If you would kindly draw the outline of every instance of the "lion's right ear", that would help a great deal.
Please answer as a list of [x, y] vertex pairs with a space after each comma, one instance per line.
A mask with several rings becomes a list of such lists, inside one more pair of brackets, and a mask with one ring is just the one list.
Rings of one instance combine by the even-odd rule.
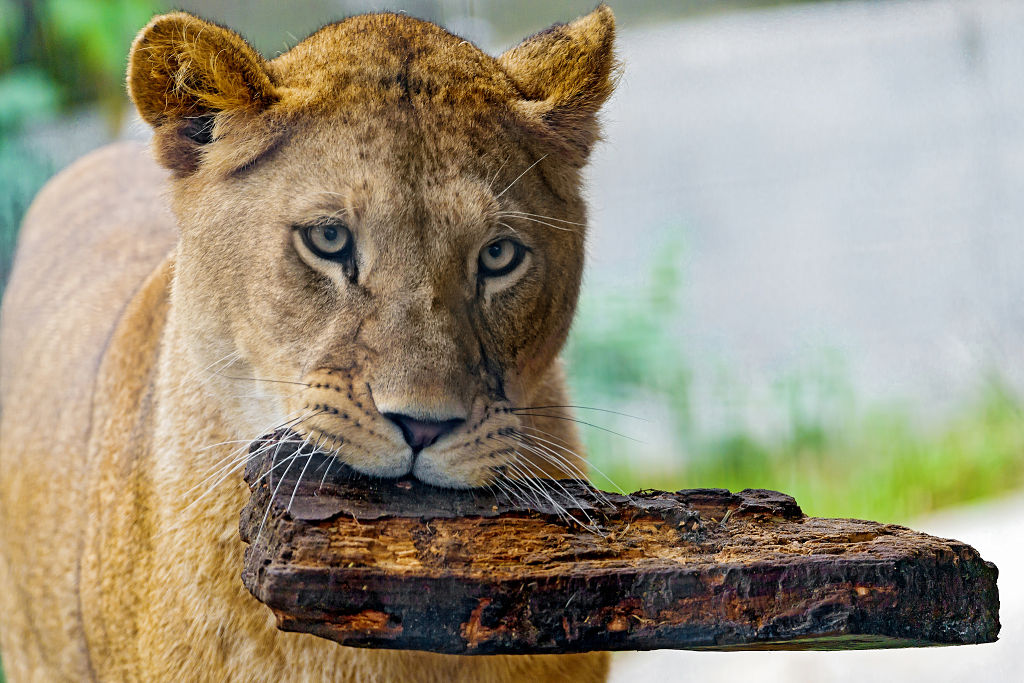
[[219, 125], [230, 118], [258, 114], [276, 101], [277, 95], [264, 59], [237, 33], [184, 12], [176, 12], [155, 17], [137, 36], [131, 48], [127, 77], [128, 91], [142, 118], [154, 128], [156, 156], [161, 163], [181, 175], [189, 174], [198, 168], [204, 146], [219, 137]]

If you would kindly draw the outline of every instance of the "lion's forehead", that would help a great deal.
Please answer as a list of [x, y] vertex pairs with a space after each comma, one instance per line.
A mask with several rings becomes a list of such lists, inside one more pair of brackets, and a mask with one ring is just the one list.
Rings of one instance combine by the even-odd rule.
[[337, 187], [374, 178], [378, 187], [385, 184], [388, 196], [408, 202], [411, 192], [435, 199], [436, 208], [445, 208], [457, 196], [460, 204], [475, 205], [489, 202], [505, 186], [499, 186], [502, 174], [515, 176], [535, 160], [526, 146], [522, 131], [513, 125], [505, 107], [485, 105], [478, 107], [460, 98], [448, 103], [430, 100], [425, 96], [412, 96], [410, 103], [395, 102], [387, 92], [375, 90], [350, 102], [344, 92], [324, 91], [318, 104], [298, 102], [296, 116], [291, 117], [290, 134], [278, 151], [293, 149], [295, 172], [290, 177], [305, 179], [317, 175], [326, 190], [339, 191]]
[[303, 223], [320, 216], [336, 216], [356, 226], [395, 228], [404, 235], [442, 235], [448, 240], [465, 236], [475, 241], [494, 226], [503, 209], [516, 205], [518, 192], [502, 192], [514, 177], [533, 162], [526, 150], [510, 145], [474, 148], [464, 131], [448, 130], [446, 134], [424, 135], [421, 130], [375, 124], [378, 135], [364, 135], [362, 122], [340, 114], [312, 123], [280, 150], [277, 167], [248, 188], [257, 202], [266, 193], [267, 180], [283, 187], [272, 208], [292, 223]]
[[433, 24], [400, 14], [383, 13], [358, 16], [326, 26], [271, 62], [272, 72], [280, 85], [302, 91], [305, 105], [338, 101], [363, 102], [368, 97], [414, 103], [427, 101], [461, 107], [501, 103], [514, 96], [516, 88], [494, 59], [469, 42]]

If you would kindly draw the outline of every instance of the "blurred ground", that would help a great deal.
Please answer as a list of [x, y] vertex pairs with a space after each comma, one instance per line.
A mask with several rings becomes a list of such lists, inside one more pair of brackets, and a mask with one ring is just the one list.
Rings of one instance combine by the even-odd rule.
[[611, 683], [626, 683], [638, 681], [721, 683], [755, 680], [759, 683], [847, 683], [913, 681], [947, 682], [978, 681], [998, 683], [1022, 680], [1024, 663], [1024, 494], [964, 509], [950, 511], [910, 523], [911, 527], [934, 535], [962, 540], [974, 546], [986, 560], [994, 562], [1000, 570], [999, 578], [1001, 631], [999, 641], [995, 644], [941, 648], [886, 650], [863, 652], [780, 652], [710, 653], [665, 651], [617, 654], [614, 659]]

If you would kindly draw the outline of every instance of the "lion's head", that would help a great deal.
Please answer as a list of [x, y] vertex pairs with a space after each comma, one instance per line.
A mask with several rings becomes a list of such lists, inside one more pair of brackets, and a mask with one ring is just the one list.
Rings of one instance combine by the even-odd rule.
[[153, 126], [156, 157], [173, 172], [171, 199], [182, 232], [175, 258], [173, 309], [194, 367], [213, 372], [207, 385], [228, 414], [255, 430], [283, 420], [357, 470], [383, 477], [411, 473], [429, 483], [455, 487], [487, 485], [500, 467], [512, 465], [513, 436], [551, 372], [573, 317], [583, 265], [585, 209], [580, 193], [580, 172], [599, 133], [595, 114], [611, 92], [614, 68], [612, 12], [603, 6], [575, 22], [539, 33], [496, 59], [433, 24], [396, 14], [371, 14], [328, 25], [274, 60], [265, 60], [236, 33], [184, 13], [167, 14], [152, 21], [135, 40], [129, 64], [128, 89], [143, 119]]

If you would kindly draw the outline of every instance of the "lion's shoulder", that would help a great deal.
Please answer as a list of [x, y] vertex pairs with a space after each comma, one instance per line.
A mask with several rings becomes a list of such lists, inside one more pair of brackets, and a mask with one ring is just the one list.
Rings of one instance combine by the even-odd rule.
[[[35, 198], [22, 225], [12, 273], [4, 295], [0, 333], [0, 402], [5, 429], [13, 429], [24, 420], [29, 424], [58, 424], [78, 436], [84, 435], [89, 397], [104, 345], [131, 296], [174, 246], [176, 235], [175, 222], [160, 195], [166, 173], [155, 164], [140, 143], [118, 143], [89, 154], [51, 179]], [[52, 420], [42, 415], [51, 409], [62, 413]], [[53, 405], [55, 395], [69, 399], [65, 405]], [[28, 415], [18, 416], [15, 411], [29, 411]]]

